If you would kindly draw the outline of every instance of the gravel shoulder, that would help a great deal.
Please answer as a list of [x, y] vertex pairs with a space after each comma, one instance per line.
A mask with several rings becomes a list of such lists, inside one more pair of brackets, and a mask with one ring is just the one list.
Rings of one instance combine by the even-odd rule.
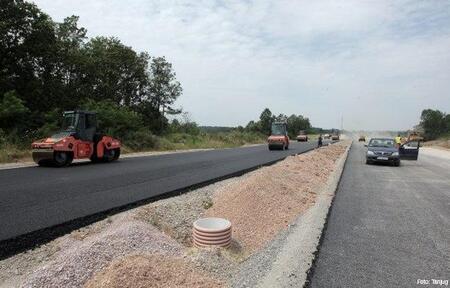
[[[157, 201], [116, 215], [73, 232], [39, 247], [0, 261], [0, 287], [172, 287], [184, 282], [188, 286], [214, 287], [233, 286], [239, 287], [254, 286], [268, 273], [284, 276], [284, 271], [276, 270], [278, 263], [285, 263], [283, 256], [299, 249], [296, 244], [304, 238], [293, 233], [308, 223], [315, 223], [315, 215], [312, 211], [319, 209], [325, 211], [328, 207], [322, 198], [333, 198], [326, 191], [333, 186], [332, 178], [338, 174], [340, 162], [349, 147], [349, 142], [343, 141], [306, 153], [289, 157], [273, 165], [259, 169], [241, 176], [229, 179], [174, 197]], [[233, 224], [233, 245], [228, 249], [198, 249], [191, 246], [191, 231], [193, 221], [204, 216], [222, 216], [230, 219]], [[318, 236], [308, 240], [309, 246], [300, 248], [309, 257], [321, 232], [320, 225], [315, 228]], [[294, 241], [289, 241], [290, 234], [295, 236]], [[311, 261], [306, 256], [305, 263]]]

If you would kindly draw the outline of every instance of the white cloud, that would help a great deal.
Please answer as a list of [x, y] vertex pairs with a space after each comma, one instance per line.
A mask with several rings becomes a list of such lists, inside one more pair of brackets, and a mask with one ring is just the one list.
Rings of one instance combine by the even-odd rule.
[[80, 24], [88, 29], [89, 36], [115, 36], [138, 51], [147, 51], [152, 55], [164, 55], [171, 61], [184, 88], [184, 94], [178, 101], [199, 123], [207, 125], [244, 125], [250, 120], [257, 118], [264, 107], [270, 107], [274, 113], [304, 114], [312, 120], [313, 125], [325, 127], [340, 127], [340, 115], [344, 115], [345, 127], [352, 129], [403, 129], [412, 127], [417, 122], [421, 109], [431, 107], [450, 112], [450, 7], [443, 1], [407, 2], [375, 1], [194, 1], [91, 1], [37, 0], [36, 4], [58, 21], [71, 14], [80, 15]]

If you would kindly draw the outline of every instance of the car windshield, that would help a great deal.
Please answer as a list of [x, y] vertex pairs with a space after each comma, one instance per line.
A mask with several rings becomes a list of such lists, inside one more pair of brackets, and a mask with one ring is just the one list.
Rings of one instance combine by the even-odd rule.
[[372, 139], [369, 144], [369, 147], [382, 147], [389, 148], [394, 147], [395, 143], [394, 140], [390, 139]]
[[66, 114], [64, 115], [64, 119], [62, 129], [64, 131], [74, 131], [76, 127], [76, 123], [77, 119], [76, 115], [72, 113], [68, 114]]
[[286, 135], [286, 130], [285, 125], [281, 124], [272, 124], [271, 135], [279, 136], [283, 136]]

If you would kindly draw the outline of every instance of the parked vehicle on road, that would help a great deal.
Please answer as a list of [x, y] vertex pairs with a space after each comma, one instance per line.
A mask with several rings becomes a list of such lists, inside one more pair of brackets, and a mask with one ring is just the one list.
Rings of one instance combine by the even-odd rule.
[[340, 139], [340, 135], [338, 134], [334, 134], [331, 136], [331, 140], [332, 140], [336, 141]]
[[366, 154], [366, 164], [371, 164], [377, 162], [389, 163], [395, 166], [400, 166], [400, 160], [417, 160], [419, 151], [419, 141], [411, 141], [403, 144], [397, 147], [394, 139], [388, 138], [372, 138], [367, 146], [368, 148]]
[[284, 122], [273, 122], [271, 128], [271, 134], [268, 138], [268, 146], [269, 150], [279, 149], [283, 150], [287, 150], [289, 147], [289, 139], [287, 129], [287, 124]]
[[68, 165], [75, 159], [89, 159], [94, 162], [108, 162], [117, 160], [120, 156], [121, 141], [97, 132], [97, 128], [96, 113], [92, 112], [76, 110], [78, 111], [67, 111], [62, 114], [64, 118], [62, 131], [44, 139], [38, 140], [32, 143], [32, 156], [34, 161], [39, 165], [51, 165], [59, 167]]
[[360, 135], [358, 141], [361, 142], [365, 142], [366, 141], [366, 137], [364, 135]]
[[307, 142], [308, 140], [308, 134], [307, 136], [306, 131], [302, 130], [300, 131], [299, 132], [296, 138], [298, 142]]

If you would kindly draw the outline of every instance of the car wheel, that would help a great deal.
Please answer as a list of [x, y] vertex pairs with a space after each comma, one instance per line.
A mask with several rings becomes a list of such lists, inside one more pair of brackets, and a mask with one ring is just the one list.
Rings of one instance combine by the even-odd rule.
[[394, 166], [397, 167], [401, 166], [400, 165], [400, 161], [396, 161], [395, 163], [394, 161]]
[[366, 159], [366, 164], [372, 164], [372, 161], [368, 159]]

